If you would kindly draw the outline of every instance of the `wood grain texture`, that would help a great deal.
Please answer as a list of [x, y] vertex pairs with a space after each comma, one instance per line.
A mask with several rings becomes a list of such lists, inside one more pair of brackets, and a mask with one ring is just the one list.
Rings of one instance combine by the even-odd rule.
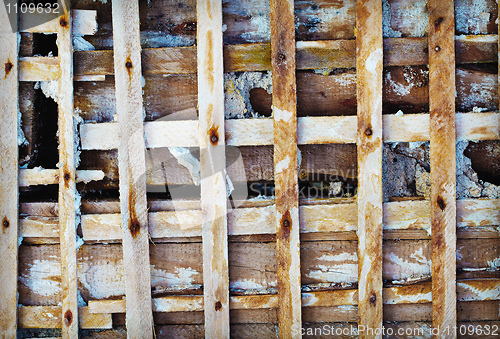
[[201, 197], [203, 254], [203, 269], [204, 275], [203, 284], [205, 311], [205, 335], [209, 338], [228, 338], [230, 334], [229, 325], [229, 281], [228, 258], [227, 229], [227, 200], [225, 166], [224, 96], [223, 77], [222, 2], [218, 0], [205, 0], [197, 2], [197, 36], [199, 135], [200, 149]]
[[[324, 204], [299, 206], [299, 214], [300, 232], [314, 234], [336, 232], [355, 232], [357, 228], [357, 205], [353, 203], [340, 203], [328, 205]], [[460, 233], [458, 238], [483, 238], [484, 236], [476, 232], [487, 232], [486, 238], [499, 238], [494, 226], [500, 223], [500, 218], [498, 211], [500, 200], [496, 199], [488, 200], [465, 199], [457, 201], [457, 226]], [[201, 237], [201, 210], [192, 210], [189, 205], [185, 210], [181, 209], [180, 204], [176, 204], [176, 209], [163, 207], [167, 211], [150, 211], [148, 215], [150, 237], [155, 240], [168, 238]], [[424, 235], [418, 238], [430, 239], [430, 201], [423, 201], [384, 202], [384, 232], [391, 231], [398, 231], [399, 233], [392, 232], [394, 237], [416, 236], [408, 233], [409, 230], [422, 230]], [[268, 206], [237, 208], [228, 216], [228, 235], [242, 235], [275, 234], [276, 230], [274, 226], [275, 214], [275, 206], [272, 204]], [[82, 214], [82, 224], [83, 240], [88, 241], [116, 241], [122, 239], [120, 215], [110, 210], [105, 214]], [[29, 215], [20, 219], [19, 224], [19, 235], [23, 237], [32, 237], [49, 238], [58, 237], [58, 219], [47, 208], [47, 212], [36, 215]], [[103, 208], [106, 203], [102, 202]]]
[[[382, 252], [383, 209], [382, 200], [382, 81], [383, 55], [382, 26], [382, 2], [375, 0], [368, 0], [356, 2], [356, 20], [357, 28], [356, 49], [358, 117], [357, 139], [358, 159], [358, 190], [357, 194], [358, 220], [358, 276], [359, 298], [358, 324], [367, 329], [380, 329], [382, 325]], [[361, 332], [360, 337], [365, 338], [369, 337], [366, 332]], [[377, 337], [382, 338], [380, 333]]]
[[[97, 19], [96, 21], [97, 11], [93, 10], [72, 10], [69, 16], [72, 18], [71, 24], [73, 28], [73, 34], [78, 35], [92, 35], [96, 33], [97, 29]], [[26, 28], [25, 23], [36, 22], [42, 22], [39, 15], [46, 15], [49, 19], [55, 16], [51, 13], [49, 14], [45, 13], [41, 14], [36, 12], [32, 13], [28, 12], [19, 16], [19, 30], [24, 32], [39, 33], [44, 33], [46, 34], [59, 32], [59, 21], [60, 17], [49, 21], [45, 21], [43, 24], [30, 28]], [[62, 13], [64, 9], [60, 8], [59, 12]], [[36, 19], [32, 18], [37, 15]]]
[[[356, 64], [355, 57], [355, 40], [323, 40], [319, 41], [296, 41], [296, 70], [327, 68], [354, 68]], [[144, 74], [187, 74], [196, 72], [196, 47], [165, 47], [161, 48], [144, 48], [142, 57], [143, 69]], [[271, 69], [271, 48], [269, 43], [254, 43], [250, 44], [224, 45], [224, 72], [253, 71], [265, 71]], [[384, 66], [428, 65], [428, 40], [425, 36], [418, 38], [384, 38]], [[489, 62], [496, 62], [496, 35], [478, 36], [468, 35], [456, 37], [458, 64]], [[96, 50], [94, 51], [80, 51], [75, 53], [75, 75], [110, 75], [114, 74], [112, 50]], [[39, 59], [25, 59], [32, 62], [33, 66], [42, 68], [45, 64]], [[21, 62], [21, 75], [29, 76], [31, 72], [24, 72], [24, 67], [29, 65]]]
[[[356, 117], [350, 116], [334, 117], [298, 117], [297, 140], [298, 145], [314, 144], [356, 143]], [[146, 122], [144, 126], [145, 130], [146, 146], [150, 148], [173, 147], [195, 147], [199, 145], [199, 141], [195, 132], [198, 125], [198, 121], [159, 121], [157, 122]], [[274, 138], [273, 120], [269, 119], [236, 119], [225, 121], [225, 133], [227, 146], [260, 146], [273, 144]], [[401, 116], [391, 115], [383, 115], [384, 142], [400, 142], [427, 141], [431, 138], [429, 132], [430, 114], [409, 114]], [[493, 112], [482, 113], [456, 113], [456, 140], [500, 140], [499, 122], [500, 114]], [[80, 126], [82, 150], [104, 150], [115, 149], [119, 146], [117, 140], [118, 128], [117, 123], [103, 123], [95, 124], [90, 123]], [[183, 135], [182, 139], [176, 138], [177, 133]]]
[[[429, 5], [429, 86], [430, 132], [431, 198], [432, 248], [432, 292], [433, 314], [433, 327], [455, 329], [456, 321], [456, 174], [455, 138], [455, 45], [454, 2], [448, 1], [430, 0]], [[443, 330], [438, 338], [446, 338]]]
[[58, 125], [59, 147], [59, 194], [58, 198], [59, 210], [59, 223], [61, 259], [62, 314], [60, 319], [62, 323], [62, 338], [78, 338], [78, 301], [77, 294], [78, 286], [77, 282], [76, 245], [76, 212], [75, 208], [76, 194], [76, 183], [75, 142], [73, 112], [73, 56], [72, 33], [72, 22], [69, 1], [63, 1], [64, 13], [59, 19], [59, 24], [57, 34], [57, 42], [59, 57], [59, 66], [60, 74], [58, 84]]
[[[19, 169], [19, 187], [23, 187], [39, 185], [43, 185], [58, 184], [60, 179], [59, 170], [51, 169]], [[76, 182], [83, 182], [87, 183], [91, 181], [98, 181], [104, 179], [104, 172], [100, 170], [80, 170], [76, 172]]]
[[0, 294], [0, 333], [2, 338], [16, 338], [17, 317], [16, 319], [17, 299], [18, 235], [18, 146], [18, 67], [18, 34], [12, 32], [6, 13], [1, 9], [0, 14], [0, 41], [2, 45], [0, 52], [0, 107], [0, 151], [1, 155], [0, 160], [0, 256], [0, 283], [2, 287]]
[[[61, 306], [22, 306], [18, 308], [19, 326], [21, 328], [61, 328], [62, 321], [61, 314]], [[79, 324], [82, 329], [112, 329], [112, 317], [110, 313], [104, 314], [95, 314], [91, 313], [89, 307], [80, 307], [79, 310], [79, 319], [78, 317]]]
[[119, 137], [118, 154], [120, 181], [121, 224], [123, 235], [123, 258], [125, 266], [127, 303], [126, 308], [126, 322], [128, 338], [151, 338], [153, 334], [153, 324], [151, 298], [151, 282], [149, 260], [149, 245], [147, 215], [145, 168], [145, 149], [143, 123], [141, 56], [138, 1], [116, 1], [112, 6], [116, 103], [119, 128]]
[[[203, 283], [202, 242], [201, 238], [182, 243], [180, 241], [168, 242], [157, 241], [150, 245], [151, 260], [153, 277], [152, 286], [154, 296], [196, 294], [201, 296]], [[331, 290], [346, 288], [355, 288], [357, 281], [357, 244], [355, 239], [344, 240], [302, 241], [302, 275], [304, 291]], [[230, 275], [232, 291], [238, 294], [263, 294], [276, 293], [277, 276], [276, 271], [277, 267], [275, 243], [272, 239], [265, 242], [249, 241], [240, 241], [236, 238], [228, 244], [229, 252]], [[81, 246], [78, 255], [80, 292], [85, 301], [104, 298], [119, 299], [125, 297], [125, 274], [121, 244], [85, 244]], [[20, 262], [19, 303], [26, 305], [55, 305], [59, 304], [61, 291], [54, 279], [58, 279], [60, 275], [59, 245], [47, 245], [33, 246], [21, 245], [19, 258]], [[429, 240], [396, 240], [385, 240], [383, 277], [387, 285], [411, 285], [417, 282], [428, 281], [431, 277], [431, 245]], [[463, 239], [458, 241], [458, 251], [457, 270], [459, 279], [483, 279], [500, 278], [499, 272], [491, 269], [500, 256], [499, 238], [494, 239]]]
[[296, 66], [295, 49], [294, 0], [270, 0], [271, 32], [271, 58], [273, 91], [272, 95], [274, 128], [274, 173], [276, 204], [276, 245], [278, 265], [277, 270], [278, 298], [278, 326], [280, 338], [288, 338], [297, 337], [297, 331], [292, 331], [301, 327], [301, 303], [300, 292], [301, 284], [298, 191], [297, 144], [297, 134], [296, 87], [295, 70]]
[[[407, 286], [387, 287], [383, 289], [384, 295], [383, 304], [388, 305], [413, 304], [426, 304], [432, 301], [431, 293], [432, 289], [430, 281]], [[344, 289], [344, 290], [309, 292], [301, 293], [302, 307], [358, 306], [358, 313], [361, 306], [358, 302], [358, 291], [353, 289]], [[485, 301], [500, 300], [500, 279], [493, 279], [489, 280], [469, 280], [459, 281], [456, 299], [462, 301]], [[155, 312], [194, 312], [204, 310], [203, 296], [168, 296], [153, 299], [154, 308]], [[244, 296], [231, 296], [230, 305], [231, 310], [244, 309], [269, 309], [276, 308], [279, 302], [277, 295], [248, 295]], [[89, 303], [88, 312], [98, 314], [121, 313], [125, 312], [125, 300], [91, 300]]]

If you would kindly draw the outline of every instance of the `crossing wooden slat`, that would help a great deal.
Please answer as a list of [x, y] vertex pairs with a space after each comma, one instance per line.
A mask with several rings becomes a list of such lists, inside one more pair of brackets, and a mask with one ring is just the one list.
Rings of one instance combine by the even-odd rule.
[[153, 325], [151, 295], [151, 282], [149, 260], [149, 247], [145, 171], [145, 144], [144, 140], [140, 34], [139, 27], [139, 11], [138, 0], [133, 1], [117, 1], [112, 3], [113, 37], [116, 101], [119, 129], [118, 135], [119, 139], [118, 152], [121, 219], [123, 238], [123, 258], [125, 270], [126, 313], [127, 338], [151, 338], [153, 334]]
[[301, 285], [299, 223], [297, 163], [297, 114], [296, 110], [295, 47], [294, 0], [270, 0], [271, 31], [271, 58], [273, 91], [272, 95], [274, 128], [274, 171], [276, 206], [276, 243], [278, 265], [277, 270], [278, 298], [278, 326], [280, 338], [289, 338], [298, 336], [292, 329], [301, 327], [301, 298], [300, 291]]
[[0, 40], [2, 47], [0, 51], [0, 145], [0, 255], [0, 283], [2, 287], [0, 291], [0, 331], [4, 338], [16, 338], [17, 316], [16, 318], [17, 301], [18, 215], [18, 178], [17, 174], [18, 164], [18, 146], [17, 142], [18, 118], [18, 34], [12, 32], [6, 12], [1, 9], [0, 14]]
[[[456, 184], [455, 127], [455, 76], [454, 1], [430, 0], [428, 5], [429, 13], [429, 94], [430, 118], [430, 156], [431, 178], [431, 212], [432, 234], [432, 283], [433, 327], [454, 329], [456, 324], [456, 202], [455, 198]], [[445, 333], [442, 331], [437, 337], [445, 338]]]
[[229, 337], [229, 282], [228, 259], [227, 230], [227, 202], [225, 164], [224, 97], [223, 78], [222, 4], [221, 0], [203, 0], [197, 2], [197, 57], [199, 125], [201, 193], [203, 256], [203, 274], [205, 315], [205, 335], [209, 338], [220, 338]]
[[62, 317], [62, 338], [78, 338], [78, 305], [77, 292], [78, 288], [76, 254], [76, 212], [75, 208], [76, 190], [75, 142], [73, 114], [73, 67], [72, 22], [69, 1], [63, 1], [64, 13], [59, 20], [57, 44], [58, 48], [60, 73], [58, 85], [58, 125], [59, 147], [59, 222], [61, 261]]
[[[364, 0], [356, 2], [356, 22], [357, 30], [356, 47], [357, 57], [356, 61], [357, 73], [357, 102], [358, 122], [357, 135], [358, 169], [358, 190], [357, 195], [358, 217], [358, 278], [359, 294], [358, 325], [375, 330], [382, 327], [382, 244], [383, 216], [382, 193], [382, 73], [383, 63], [382, 16], [382, 2], [375, 0]], [[368, 332], [361, 332], [359, 337], [366, 338]]]

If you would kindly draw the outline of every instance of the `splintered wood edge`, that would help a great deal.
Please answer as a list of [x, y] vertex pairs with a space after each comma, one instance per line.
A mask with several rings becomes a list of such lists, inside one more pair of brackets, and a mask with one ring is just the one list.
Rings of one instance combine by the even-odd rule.
[[300, 236], [298, 198], [297, 139], [296, 84], [295, 74], [296, 64], [295, 47], [294, 0], [270, 0], [271, 33], [271, 60], [273, 93], [272, 94], [273, 110], [274, 150], [275, 213], [277, 262], [278, 312], [278, 326], [280, 338], [286, 338], [297, 337], [297, 333], [292, 330], [301, 327], [301, 300], [300, 293], [301, 283], [300, 260]]
[[[382, 289], [383, 285], [382, 276], [383, 205], [382, 190], [382, 79], [383, 57], [382, 20], [382, 3], [377, 0], [365, 0], [356, 2], [356, 25], [357, 29], [356, 46], [357, 94], [357, 112], [358, 117], [357, 132], [358, 178], [357, 210], [358, 220], [358, 287], [359, 294], [358, 325], [365, 328], [378, 329], [382, 328]], [[362, 332], [359, 338], [367, 338], [366, 333]]]
[[19, 35], [11, 32], [11, 28], [8, 19], [3, 16], [7, 13], [0, 10], [0, 40], [2, 44], [0, 51], [0, 110], [0, 157], [0, 229], [0, 251], [1, 255], [0, 266], [0, 279], [2, 286], [0, 293], [0, 332], [7, 338], [16, 338], [17, 281], [18, 260], [18, 179], [17, 175], [18, 161], [18, 90], [18, 61]]
[[[356, 130], [357, 120], [356, 116], [333, 116], [329, 117], [298, 117], [297, 140], [298, 145], [313, 144], [346, 143], [356, 143]], [[148, 122], [144, 124], [146, 143], [146, 148], [179, 147], [196, 147], [200, 145], [197, 136], [193, 131], [198, 131], [198, 121], [166, 121]], [[232, 146], [252, 146], [272, 145], [274, 141], [273, 136], [273, 119], [242, 119], [240, 120], [225, 120], [225, 127], [226, 144]], [[403, 116], [389, 115], [382, 115], [384, 133], [383, 142], [403, 142], [426, 141], [430, 139], [429, 129], [430, 119], [429, 114], [408, 114]], [[486, 112], [482, 113], [456, 113], [456, 134], [457, 140], [500, 140], [500, 131], [499, 124], [500, 114], [495, 112]], [[87, 123], [80, 127], [82, 150], [109, 150], [118, 148], [118, 123]], [[183, 135], [183, 138], [176, 138], [175, 135]]]
[[200, 150], [201, 194], [203, 258], [203, 297], [206, 308], [204, 313], [205, 321], [205, 336], [209, 338], [220, 338], [229, 337], [230, 333], [229, 308], [229, 279], [227, 229], [227, 209], [225, 163], [224, 93], [223, 74], [222, 6], [222, 2], [217, 0], [202, 0], [197, 2], [197, 61], [199, 128], [194, 130], [199, 130]]
[[[59, 170], [53, 169], [19, 169], [19, 187], [25, 187], [39, 185], [44, 185], [59, 184]], [[76, 170], [76, 183], [82, 182], [87, 183], [91, 181], [98, 181], [104, 179], [104, 172], [100, 170]]]
[[[453, 2], [434, 0], [430, 0], [428, 5], [429, 15], [429, 93], [430, 119], [431, 205], [432, 240], [432, 301], [433, 309], [432, 316], [434, 328], [454, 328], [456, 324], [456, 180], [455, 91], [455, 67], [454, 6]], [[443, 331], [438, 337], [446, 338]]]
[[[355, 232], [357, 228], [357, 205], [353, 203], [304, 206], [299, 207], [300, 233], [343, 232]], [[201, 210], [193, 210], [189, 209], [184, 210], [157, 212], [149, 212], [149, 232], [152, 239], [182, 237], [201, 237]], [[384, 202], [384, 231], [422, 230], [426, 232], [429, 239], [431, 234], [430, 217], [430, 201], [421, 201]], [[228, 235], [276, 234], [276, 230], [274, 225], [275, 215], [275, 205], [270, 206], [238, 208], [232, 211], [228, 218]], [[483, 229], [488, 226], [500, 224], [500, 217], [498, 213], [500, 206], [500, 199], [466, 199], [457, 201], [457, 228], [472, 232], [476, 229]], [[122, 239], [119, 214], [90, 214], [82, 215], [82, 228], [84, 241], [109, 241]], [[57, 217], [26, 216], [21, 218], [19, 222], [19, 237], [31, 237], [52, 238], [58, 235], [58, 221]], [[492, 228], [493, 233], [499, 233]]]
[[120, 178], [119, 186], [120, 192], [121, 221], [123, 240], [123, 262], [125, 269], [125, 290], [127, 299], [126, 310], [126, 320], [127, 334], [129, 338], [153, 337], [153, 323], [151, 299], [151, 283], [148, 229], [147, 219], [145, 145], [144, 141], [142, 87], [141, 55], [139, 19], [139, 6], [137, 1], [117, 1], [112, 3], [112, 14], [116, 104], [118, 115], [119, 133], [118, 162]]
[[61, 291], [62, 305], [60, 318], [63, 338], [76, 338], [78, 334], [78, 300], [77, 296], [78, 286], [77, 278], [76, 217], [75, 203], [77, 195], [75, 177], [76, 173], [75, 154], [75, 142], [73, 114], [73, 66], [72, 23], [69, 0], [62, 1], [64, 7], [63, 14], [58, 21], [57, 40], [60, 75], [58, 85], [58, 125], [59, 147], [59, 194], [58, 198], [61, 263]]
[[[432, 303], [432, 289], [431, 282], [423, 282], [407, 286], [387, 287], [383, 289], [383, 304], [388, 305]], [[358, 290], [352, 289], [342, 290], [307, 292], [301, 292], [302, 307], [324, 307], [347, 306], [358, 306], [359, 313]], [[464, 280], [457, 282], [457, 291], [456, 300], [463, 301], [483, 301], [500, 300], [500, 279]], [[168, 296], [153, 299], [154, 312], [192, 312], [204, 310], [203, 296]], [[229, 304], [230, 310], [247, 309], [268, 309], [277, 308], [279, 303], [278, 295], [250, 295], [246, 296], [230, 296]], [[94, 314], [100, 314], [121, 313], [125, 312], [125, 300], [89, 300], [88, 312]]]

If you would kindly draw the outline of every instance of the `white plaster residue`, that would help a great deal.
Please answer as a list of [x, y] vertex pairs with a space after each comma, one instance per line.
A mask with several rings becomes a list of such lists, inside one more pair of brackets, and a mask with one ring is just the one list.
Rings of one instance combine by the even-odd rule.
[[365, 63], [366, 68], [371, 74], [375, 76], [377, 74], [376, 71], [377, 64], [382, 62], [383, 54], [382, 50], [383, 49], [379, 48], [372, 52], [371, 52]]
[[58, 89], [59, 91], [58, 85], [58, 81], [56, 80], [52, 80], [54, 81], [40, 81], [35, 83], [34, 89], [41, 89], [44, 95], [49, 98], [49, 97], [53, 99], [54, 101], [58, 102]]
[[252, 279], [242, 279], [244, 280], [236, 281], [231, 281], [229, 285], [230, 288], [233, 289], [249, 290], [256, 289], [262, 289], [276, 287], [276, 282], [272, 282], [268, 283], [265, 280], [261, 282], [257, 282], [256, 280]]
[[500, 269], [500, 257], [498, 258], [496, 258], [490, 261], [487, 261], [488, 267], [488, 269], [492, 270], [496, 270]]
[[300, 15], [296, 17], [296, 22], [295, 26], [297, 31], [308, 29], [307, 32], [311, 34], [320, 34], [326, 32], [333, 37], [331, 39], [341, 39], [350, 38], [352, 31], [344, 29], [339, 29], [339, 27], [355, 27], [355, 7], [356, 5], [354, 1], [343, 1], [342, 6], [309, 6], [300, 10]]
[[387, 72], [386, 75], [386, 84], [388, 84], [390, 89], [396, 94], [402, 96], [410, 94], [410, 92], [413, 86], [414, 86], [413, 82], [408, 82], [407, 80], [408, 85], [405, 86], [404, 84], [400, 82], [396, 82], [392, 80], [391, 72]]
[[468, 297], [463, 297], [459, 300], [465, 301], [480, 300], [496, 300], [500, 299], [500, 289], [482, 289], [475, 287], [469, 283], [463, 282], [457, 282], [457, 288], [460, 288], [469, 291], [472, 295]]
[[22, 129], [22, 113], [21, 113], [18, 108], [18, 123], [17, 121], [18, 127], [18, 136], [17, 140], [18, 142], [18, 146], [25, 145], [29, 144], [26, 138]]
[[270, 17], [267, 15], [255, 15], [251, 17], [248, 27], [244, 30], [246, 31], [240, 36], [248, 42], [256, 42], [269, 41], [271, 36], [270, 21]]
[[75, 51], [90, 51], [95, 50], [95, 48], [91, 43], [87, 41], [81, 36], [73, 36], [73, 46]]
[[391, 253], [388, 255], [386, 263], [387, 267], [387, 271], [393, 272], [392, 279], [395, 280], [406, 280], [407, 278], [418, 277], [425, 277], [431, 275], [431, 260], [426, 258], [423, 253], [423, 249], [421, 248], [415, 252], [410, 255], [408, 259], [400, 257], [393, 253]]
[[293, 116], [292, 112], [286, 111], [287, 110], [282, 110], [273, 105], [272, 108], [274, 118], [278, 121], [282, 120], [283, 121], [289, 121], [292, 117]]
[[317, 279], [322, 281], [335, 282], [340, 282], [353, 283], [358, 281], [358, 266], [357, 262], [358, 258], [356, 253], [340, 253], [342, 254], [332, 255], [324, 254], [317, 260], [329, 262], [325, 265], [317, 265], [318, 270], [311, 269], [311, 270], [308, 276], [313, 279]]
[[406, 303], [420, 303], [424, 300], [428, 301], [428, 302], [432, 301], [432, 292], [429, 292], [425, 293], [405, 294], [398, 294], [399, 299], [403, 302]]
[[272, 94], [272, 80], [271, 71], [266, 72], [248, 72], [224, 73], [224, 109], [226, 119], [237, 118], [256, 118], [261, 116], [254, 111], [250, 101], [250, 90], [257, 88], [263, 88], [268, 94]]
[[192, 178], [194, 184], [198, 186], [200, 183], [200, 161], [191, 154], [189, 148], [181, 147], [170, 147], [168, 148], [172, 155], [176, 158], [178, 163], [188, 169]]
[[78, 265], [79, 276], [79, 280], [88, 291], [92, 299], [102, 299], [117, 296], [125, 295], [125, 274], [122, 261], [117, 263], [101, 262], [94, 263], [90, 262], [83, 262]]
[[275, 173], [275, 174], [280, 173], [284, 170], [288, 168], [290, 164], [290, 160], [289, 156], [286, 156], [285, 158], [276, 164]]
[[456, 30], [463, 34], [483, 34], [488, 32], [488, 25], [490, 18], [490, 14], [489, 1], [485, 0], [474, 0], [472, 6], [468, 5], [468, 1], [459, 2], [455, 9], [455, 14]]
[[53, 296], [61, 291], [60, 283], [57, 278], [59, 278], [61, 274], [60, 267], [56, 262], [47, 260], [41, 260], [35, 259], [32, 264], [27, 264], [30, 266], [28, 275], [21, 275], [19, 279], [25, 285], [34, 293], [43, 296]]
[[165, 270], [156, 268], [155, 265], [151, 265], [151, 281], [152, 285], [190, 285], [194, 284], [194, 277], [199, 274], [199, 272], [190, 267], [176, 267], [172, 270], [167, 271]]

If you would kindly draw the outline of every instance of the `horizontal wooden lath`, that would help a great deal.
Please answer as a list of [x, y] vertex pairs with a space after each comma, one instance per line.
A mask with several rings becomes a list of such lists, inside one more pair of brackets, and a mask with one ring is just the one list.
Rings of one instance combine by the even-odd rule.
[[[357, 121], [355, 116], [343, 116], [339, 117], [299, 117], [297, 143], [302, 145], [307, 144], [350, 143], [356, 143], [356, 127]], [[198, 127], [198, 122], [193, 120], [184, 121], [169, 121], [145, 122], [145, 128], [146, 148], [177, 147], [198, 147], [198, 139], [195, 132]], [[273, 119], [236, 119], [226, 121], [226, 144], [232, 146], [273, 145]], [[407, 114], [402, 116], [388, 115], [383, 115], [384, 142], [402, 142], [429, 141], [429, 114]], [[499, 113], [489, 112], [482, 113], [456, 113], [457, 140], [500, 140], [499, 123]], [[80, 127], [82, 150], [106, 150], [118, 148], [117, 139], [118, 127], [117, 123], [106, 123], [94, 124], [88, 123]], [[176, 137], [177, 133], [184, 138]]]
[[[300, 41], [296, 42], [297, 64], [298, 70], [326, 68], [355, 68], [355, 40], [333, 40], [331, 41]], [[168, 47], [164, 48], [145, 48], [142, 54], [143, 74], [147, 75], [158, 74], [185, 74], [196, 73], [196, 47]], [[251, 71], [266, 71], [271, 69], [270, 45], [263, 43], [241, 45], [224, 45], [224, 72]], [[428, 65], [427, 38], [386, 38], [384, 42], [384, 66]], [[497, 57], [496, 50], [496, 34], [485, 36], [456, 36], [458, 64], [489, 62], [495, 62]], [[112, 50], [97, 50], [95, 51], [75, 51], [75, 76], [92, 75], [114, 75]], [[56, 80], [58, 76], [58, 66], [57, 57], [24, 57], [19, 59], [19, 81], [47, 81]], [[89, 30], [86, 35], [96, 33]]]
[[[299, 206], [300, 226], [301, 233], [324, 232], [353, 232], [357, 230], [356, 203], [343, 204], [304, 206]], [[153, 239], [173, 237], [192, 237], [201, 236], [201, 210], [182, 210], [178, 211], [149, 212], [149, 232]], [[424, 230], [430, 233], [430, 205], [429, 201], [384, 202], [384, 230]], [[270, 223], [274, 217], [275, 209], [274, 204], [266, 207], [238, 208], [229, 215], [228, 222], [228, 231], [230, 235], [273, 234], [277, 231]], [[458, 218], [457, 227], [462, 228], [474, 228], [500, 224], [500, 199], [466, 199], [457, 201], [457, 214]], [[108, 241], [121, 239], [120, 214], [87, 214], [82, 216], [82, 227], [84, 241]], [[44, 217], [31, 216], [20, 219], [20, 237], [43, 237], [49, 238], [57, 236], [57, 217]]]
[[[464, 301], [475, 301], [500, 300], [500, 279], [490, 280], [466, 280], [457, 282], [457, 300]], [[427, 282], [408, 286], [383, 288], [383, 303], [387, 305], [393, 305], [413, 303], [421, 304], [431, 302], [431, 283]], [[346, 305], [358, 306], [358, 295], [357, 290], [350, 289], [344, 290], [313, 292], [302, 292], [302, 307], [330, 307]], [[171, 296], [153, 299], [153, 311], [158, 312], [185, 312], [204, 311], [203, 296]], [[230, 310], [243, 309], [277, 308], [278, 303], [277, 295], [261, 295], [257, 296], [230, 296]], [[89, 313], [123, 313], [125, 309], [125, 300], [90, 300], [89, 305]]]

